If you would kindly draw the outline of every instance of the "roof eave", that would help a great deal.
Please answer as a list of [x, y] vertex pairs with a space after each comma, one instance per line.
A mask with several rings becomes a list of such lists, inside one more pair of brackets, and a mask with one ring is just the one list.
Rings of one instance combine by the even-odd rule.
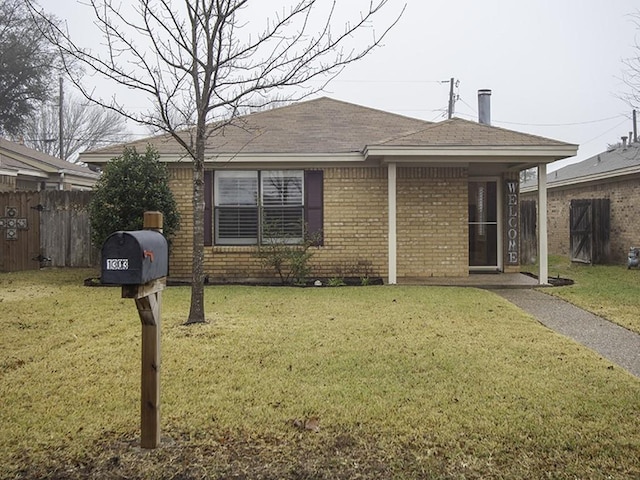
[[[636, 165], [636, 166], [624, 168], [618, 170], [580, 176], [557, 181], [548, 180], [547, 185], [548, 189], [558, 188], [577, 185], [585, 183], [595, 182], [619, 178], [620, 177], [629, 175], [640, 174], [640, 165]], [[537, 184], [533, 184], [533, 185], [522, 187], [521, 191], [524, 193], [537, 191]], [[548, 174], [548, 178], [552, 176], [552, 174]]]
[[50, 173], [35, 170], [31, 170], [22, 168], [18, 168], [20, 169], [17, 169], [17, 174], [18, 176], [27, 177], [33, 177], [46, 179], [50, 178]]
[[[236, 165], [241, 166], [253, 164], [288, 164], [292, 165], [305, 164], [349, 163], [366, 161], [361, 152], [313, 153], [237, 153], [221, 152], [223, 153], [207, 154], [205, 158], [205, 164], [213, 166], [223, 166]], [[86, 163], [103, 165], [112, 160], [113, 156], [104, 154], [89, 154], [82, 156], [81, 160]], [[181, 163], [190, 161], [190, 158], [183, 155], [175, 154], [161, 154], [160, 161], [167, 163]]]
[[98, 181], [100, 174], [93, 172], [79, 172], [81, 171], [63, 169], [58, 172], [60, 174], [64, 174], [65, 176], [81, 178], [91, 180]]
[[521, 159], [525, 164], [535, 158], [537, 163], [547, 163], [577, 155], [578, 146], [568, 144], [566, 145], [542, 146], [476, 146], [462, 145], [428, 146], [421, 147], [411, 146], [381, 146], [375, 145], [367, 146], [364, 153], [365, 158], [374, 157], [392, 157], [396, 158], [407, 157], [414, 161], [413, 157], [448, 157], [462, 159], [466, 162], [475, 157], [479, 162], [497, 158], [506, 158]]
[[[411, 163], [416, 161], [426, 163], [431, 161], [442, 162], [444, 158], [449, 163], [482, 163], [500, 161], [506, 161], [526, 168], [542, 163], [549, 163], [576, 155], [578, 146], [568, 145], [556, 146], [427, 146], [423, 147], [389, 146], [381, 146], [377, 145], [367, 146], [363, 152], [292, 153], [237, 153], [223, 152], [206, 154], [205, 164], [212, 166], [246, 166], [257, 164], [297, 165], [361, 163], [371, 160], [380, 160], [384, 163], [389, 161]], [[107, 163], [114, 157], [110, 154], [91, 153], [80, 155], [83, 163], [103, 165]], [[179, 163], [191, 160], [185, 154], [161, 154], [160, 161], [167, 163]]]
[[9, 168], [0, 166], [0, 175], [13, 177], [17, 177], [18, 175], [18, 170], [13, 168]]

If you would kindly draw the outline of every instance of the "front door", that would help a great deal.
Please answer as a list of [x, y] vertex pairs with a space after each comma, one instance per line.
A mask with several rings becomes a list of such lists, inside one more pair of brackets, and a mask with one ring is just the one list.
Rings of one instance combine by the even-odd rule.
[[498, 237], [498, 180], [469, 180], [468, 206], [469, 246], [469, 262], [470, 270], [480, 270], [495, 271], [499, 270], [498, 259]]

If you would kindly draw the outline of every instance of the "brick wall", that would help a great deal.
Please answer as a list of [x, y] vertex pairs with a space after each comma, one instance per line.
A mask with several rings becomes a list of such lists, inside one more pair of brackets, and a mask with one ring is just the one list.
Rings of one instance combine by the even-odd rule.
[[[572, 187], [548, 188], [548, 242], [550, 254], [570, 257], [570, 228], [569, 224], [571, 200], [605, 198], [610, 200], [610, 220], [611, 224], [610, 239], [611, 261], [615, 263], [625, 263], [630, 246], [640, 245], [640, 175], [618, 180], [613, 179], [605, 182], [577, 185]], [[537, 200], [537, 192], [530, 192], [522, 196], [522, 199]]]
[[170, 250], [170, 276], [176, 278], [191, 279], [193, 214], [192, 216], [193, 180], [192, 169], [190, 165], [174, 167], [169, 168], [170, 179], [169, 184], [175, 199], [181, 216], [180, 223], [180, 229], [172, 240]]
[[[340, 276], [387, 275], [387, 183], [386, 168], [329, 168], [324, 170], [324, 246], [320, 248], [312, 247], [313, 256], [311, 260], [314, 275], [323, 277]], [[170, 185], [181, 213], [181, 227], [172, 244], [170, 269], [172, 277], [189, 279], [191, 275], [192, 236], [193, 220], [191, 203], [192, 193], [192, 173], [190, 168], [172, 168]], [[205, 273], [218, 281], [237, 281], [251, 279], [276, 278], [274, 273], [263, 268], [260, 260], [255, 255], [255, 247], [241, 246], [215, 246], [205, 248]]]
[[[467, 172], [465, 168], [412, 168], [399, 167], [397, 180], [398, 278], [468, 276]], [[388, 277], [388, 234], [387, 167], [336, 167], [324, 169], [324, 247], [318, 248], [312, 247], [313, 255], [311, 262], [314, 276], [324, 277], [369, 275]], [[191, 214], [192, 180], [191, 167], [171, 169], [171, 186], [181, 213], [181, 228], [172, 244], [170, 268], [172, 277], [189, 279], [191, 274], [192, 234], [193, 218]], [[205, 272], [217, 281], [275, 278], [273, 273], [264, 269], [255, 254], [255, 247], [237, 246], [205, 247]]]
[[468, 276], [468, 222], [467, 171], [463, 168], [398, 168], [398, 215], [397, 219], [398, 239], [398, 277], [425, 277]]
[[[313, 256], [313, 263], [320, 276], [360, 276], [366, 273], [379, 276], [387, 276], [388, 264], [388, 234], [387, 169], [379, 167], [361, 168], [330, 168], [324, 170], [324, 247]], [[371, 271], [364, 272], [365, 267]]]

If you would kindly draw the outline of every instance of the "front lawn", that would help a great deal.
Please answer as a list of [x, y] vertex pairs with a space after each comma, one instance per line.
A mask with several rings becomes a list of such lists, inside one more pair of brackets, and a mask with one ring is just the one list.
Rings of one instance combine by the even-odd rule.
[[206, 295], [207, 324], [184, 327], [189, 301], [188, 287], [171, 287], [163, 292], [162, 341], [162, 442], [160, 448], [148, 451], [139, 449], [140, 323], [133, 300], [120, 298], [120, 289], [82, 287], [82, 281], [91, 271], [53, 270], [29, 273], [0, 274], [0, 479], [117, 479], [128, 478], [193, 479], [478, 478], [630, 479], [640, 477], [640, 381], [591, 351], [547, 329], [498, 296], [479, 289], [387, 286], [326, 288], [251, 287], [207, 287]]

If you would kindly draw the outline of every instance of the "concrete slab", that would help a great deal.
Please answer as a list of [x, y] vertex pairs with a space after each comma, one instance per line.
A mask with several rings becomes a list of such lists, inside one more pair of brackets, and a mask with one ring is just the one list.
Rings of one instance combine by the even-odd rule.
[[525, 274], [517, 273], [473, 273], [466, 277], [455, 277], [449, 278], [445, 277], [423, 278], [398, 278], [398, 284], [403, 285], [447, 286], [468, 287], [492, 289], [531, 288], [539, 286], [537, 279]]

